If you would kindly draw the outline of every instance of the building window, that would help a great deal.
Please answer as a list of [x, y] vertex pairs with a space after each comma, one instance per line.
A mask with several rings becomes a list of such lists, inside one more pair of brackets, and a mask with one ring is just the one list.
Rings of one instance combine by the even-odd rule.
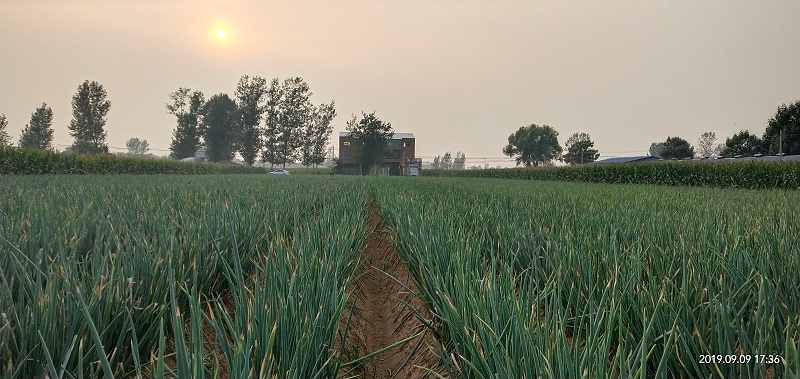
[[391, 140], [387, 140], [387, 145], [385, 146], [392, 147], [399, 147], [401, 141], [399, 140], [393, 139], [389, 139]]
[[350, 159], [350, 152], [348, 151], [344, 151], [342, 152], [343, 158], [344, 159]]
[[411, 158], [411, 154], [407, 152], [404, 152], [403, 155], [403, 159], [406, 159]]
[[346, 146], [349, 146], [350, 145], [350, 141], [344, 141], [344, 143], [342, 143]]
[[411, 141], [403, 141], [402, 144], [403, 147], [410, 147], [411, 145]]

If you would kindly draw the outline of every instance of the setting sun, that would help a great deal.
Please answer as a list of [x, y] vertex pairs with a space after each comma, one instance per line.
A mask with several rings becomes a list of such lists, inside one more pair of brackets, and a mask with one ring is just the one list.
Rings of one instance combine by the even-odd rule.
[[226, 31], [222, 29], [218, 29], [216, 32], [216, 35], [219, 40], [223, 40], [226, 39], [227, 35], [227, 33]]

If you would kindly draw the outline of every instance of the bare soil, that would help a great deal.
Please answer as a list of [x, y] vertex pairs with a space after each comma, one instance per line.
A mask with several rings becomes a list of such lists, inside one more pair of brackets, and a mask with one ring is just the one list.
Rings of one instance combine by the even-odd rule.
[[[421, 301], [388, 275], [392, 276], [413, 291], [418, 291], [408, 273], [407, 266], [398, 254], [395, 247], [396, 236], [383, 222], [375, 198], [370, 198], [368, 212], [370, 233], [361, 249], [361, 264], [356, 273], [354, 289], [347, 308], [340, 321], [341, 331], [349, 317], [351, 322], [346, 341], [345, 362], [363, 357], [421, 332], [421, 335], [400, 346], [393, 348], [367, 359], [355, 368], [351, 367], [342, 368], [340, 375], [348, 374], [367, 379], [413, 378], [434, 377], [426, 368], [440, 373], [441, 367], [436, 353], [438, 343], [401, 301], [407, 302], [420, 311], [424, 318], [430, 317]], [[350, 308], [356, 309], [350, 318]]]

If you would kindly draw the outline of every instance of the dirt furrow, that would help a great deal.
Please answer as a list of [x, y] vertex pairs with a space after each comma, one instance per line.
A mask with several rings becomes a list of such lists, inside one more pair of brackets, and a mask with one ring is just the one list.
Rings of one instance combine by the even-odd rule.
[[[416, 308], [422, 310], [424, 318], [428, 316], [421, 302], [410, 294], [408, 290], [387, 275], [394, 277], [416, 293], [416, 288], [408, 273], [407, 268], [395, 248], [395, 236], [382, 220], [377, 203], [373, 196], [369, 202], [369, 234], [361, 250], [361, 264], [356, 274], [355, 283], [349, 306], [355, 302], [355, 310], [347, 338], [346, 361], [351, 361], [378, 351], [403, 340], [418, 334], [424, 330], [419, 321], [408, 310], [401, 300], [411, 303]], [[400, 346], [388, 350], [365, 360], [350, 373], [365, 379], [412, 378], [433, 377], [423, 368], [438, 369], [438, 357], [434, 354], [436, 341], [429, 332], [421, 335]], [[350, 312], [346, 311], [342, 319], [342, 324], [347, 321]], [[344, 373], [353, 368], [344, 368]]]

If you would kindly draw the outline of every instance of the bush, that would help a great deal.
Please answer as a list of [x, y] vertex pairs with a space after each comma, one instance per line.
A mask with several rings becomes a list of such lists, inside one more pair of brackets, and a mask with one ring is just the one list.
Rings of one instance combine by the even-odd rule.
[[111, 155], [89, 155], [67, 154], [41, 150], [21, 150], [14, 148], [0, 148], [0, 174], [20, 174], [24, 175], [37, 174], [224, 174], [265, 173], [266, 169], [241, 165], [229, 164], [182, 162], [170, 160], [157, 160], [128, 157], [118, 157]]

